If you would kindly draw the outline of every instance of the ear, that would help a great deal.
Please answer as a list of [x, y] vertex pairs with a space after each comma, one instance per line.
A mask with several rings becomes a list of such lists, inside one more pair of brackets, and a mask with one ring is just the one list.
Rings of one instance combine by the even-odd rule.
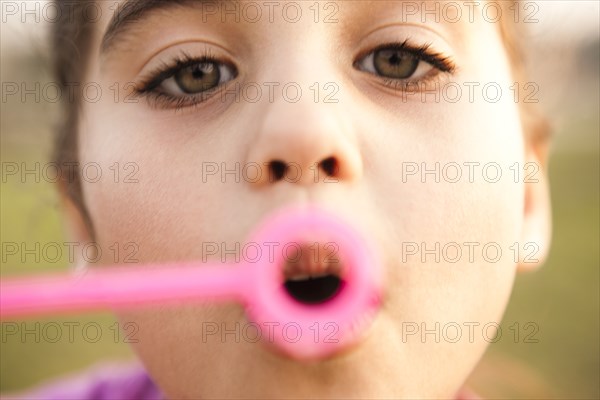
[[526, 140], [525, 155], [525, 163], [522, 171], [525, 188], [524, 193], [524, 211], [522, 230], [519, 245], [518, 271], [532, 271], [540, 267], [546, 260], [550, 247], [552, 226], [551, 225], [551, 212], [548, 173], [548, 138], [531, 138]]

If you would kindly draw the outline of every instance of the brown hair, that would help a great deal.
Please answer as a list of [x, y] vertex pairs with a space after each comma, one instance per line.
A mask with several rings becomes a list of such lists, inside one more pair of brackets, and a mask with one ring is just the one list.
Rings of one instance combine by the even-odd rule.
[[[59, 20], [52, 27], [51, 35], [54, 73], [58, 83], [66, 91], [73, 82], [82, 82], [89, 60], [89, 55], [94, 30], [93, 23], [86, 17], [84, 9], [95, 0], [81, 0], [77, 2], [66, 0], [55, 0], [54, 2], [61, 12]], [[68, 163], [77, 163], [77, 132], [81, 103], [81, 93], [76, 90], [72, 100], [64, 103], [62, 121], [57, 132], [53, 157], [59, 166]], [[526, 75], [522, 42], [526, 32], [522, 23], [515, 23], [512, 18], [504, 17], [499, 20], [499, 28], [512, 66], [513, 76], [517, 82], [526, 82]], [[534, 141], [546, 140], [549, 135], [549, 126], [541, 114], [536, 103], [528, 103], [519, 98], [521, 109], [521, 118], [525, 133]], [[75, 204], [81, 211], [88, 228], [93, 233], [92, 224], [83, 200], [79, 174], [71, 178], [62, 180], [61, 189]], [[520, 0], [498, 2], [504, 15], [512, 15], [510, 11], [511, 7], [518, 7]]]
[[[52, 55], [52, 66], [54, 77], [64, 93], [69, 89], [70, 85], [82, 83], [88, 62], [94, 27], [84, 13], [85, 7], [94, 0], [81, 0], [77, 2], [61, 0], [55, 0], [55, 4], [59, 11], [59, 18], [51, 27], [50, 35]], [[65, 173], [61, 173], [60, 191], [70, 199], [80, 211], [89, 231], [93, 236], [93, 227], [91, 219], [84, 203], [81, 186], [80, 169], [77, 163], [78, 136], [77, 132], [81, 105], [81, 91], [75, 89], [67, 100], [63, 100], [60, 119], [56, 135], [52, 158], [60, 168], [70, 165], [77, 165], [74, 176]]]

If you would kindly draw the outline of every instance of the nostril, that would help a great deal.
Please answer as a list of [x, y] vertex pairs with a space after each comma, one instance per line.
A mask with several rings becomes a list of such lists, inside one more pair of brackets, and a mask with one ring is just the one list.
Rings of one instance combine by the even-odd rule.
[[333, 177], [337, 175], [338, 165], [337, 161], [334, 157], [330, 157], [326, 159], [322, 161], [321, 161], [319, 165], [327, 175]]
[[278, 160], [274, 160], [269, 163], [269, 170], [270, 176], [272, 181], [278, 181], [284, 178], [287, 168], [286, 164], [283, 162]]

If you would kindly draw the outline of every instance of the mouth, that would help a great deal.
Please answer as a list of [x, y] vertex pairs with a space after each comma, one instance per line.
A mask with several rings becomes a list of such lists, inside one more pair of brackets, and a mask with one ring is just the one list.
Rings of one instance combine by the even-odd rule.
[[343, 266], [336, 254], [331, 243], [323, 244], [315, 243], [309, 246], [297, 246], [294, 252], [290, 252], [285, 264], [283, 272], [285, 289], [291, 297], [302, 304], [311, 305], [318, 305], [332, 300], [342, 290], [344, 283], [342, 276]]

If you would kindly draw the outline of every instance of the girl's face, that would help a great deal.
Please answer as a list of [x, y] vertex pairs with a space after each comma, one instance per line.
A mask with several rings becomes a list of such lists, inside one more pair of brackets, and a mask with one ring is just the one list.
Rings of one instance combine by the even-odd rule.
[[[120, 318], [138, 324], [136, 351], [168, 398], [252, 397], [421, 398], [450, 397], [458, 390], [492, 339], [508, 299], [520, 254], [526, 242], [539, 242], [543, 234], [543, 171], [534, 172], [538, 185], [526, 184], [526, 162], [537, 162], [537, 151], [525, 138], [515, 97], [515, 89], [507, 56], [493, 9], [476, 6], [447, 7], [445, 2], [233, 2], [132, 2], [122, 7], [117, 15], [113, 2], [99, 2], [103, 17], [94, 26], [94, 40], [86, 81], [98, 84], [103, 93], [97, 102], [85, 101], [80, 122], [79, 155], [81, 164], [99, 163], [105, 179], [83, 179], [83, 193], [105, 264], [121, 263], [132, 248], [139, 263], [184, 260], [235, 260], [231, 250], [243, 245], [252, 228], [272, 211], [291, 204], [317, 204], [352, 221], [378, 245], [385, 271], [385, 301], [367, 337], [351, 350], [320, 362], [300, 363], [272, 351], [270, 347], [246, 339], [244, 311], [238, 304], [193, 305], [120, 314]], [[121, 249], [119, 260], [109, 248], [115, 244]]]

